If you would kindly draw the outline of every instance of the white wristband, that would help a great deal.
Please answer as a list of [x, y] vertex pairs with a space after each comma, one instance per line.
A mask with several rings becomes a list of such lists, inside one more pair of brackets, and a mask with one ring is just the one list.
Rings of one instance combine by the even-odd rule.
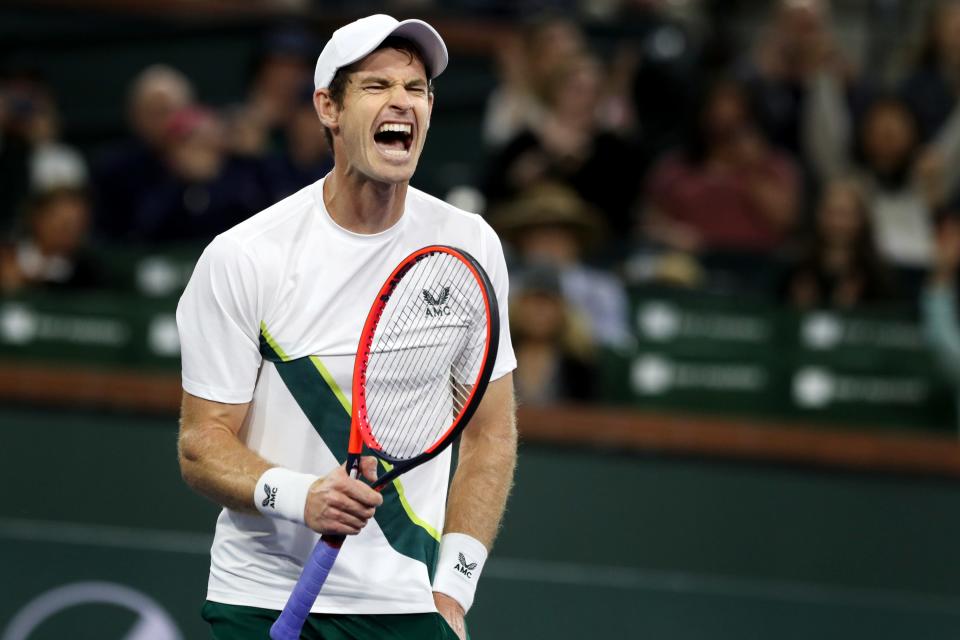
[[304, 524], [304, 514], [307, 495], [310, 486], [317, 480], [317, 476], [296, 472], [280, 467], [274, 467], [266, 471], [258, 480], [254, 496], [254, 504], [260, 513], [269, 517], [286, 520], [300, 524]]
[[433, 590], [450, 596], [462, 606], [465, 613], [469, 610], [473, 602], [477, 583], [488, 554], [486, 547], [473, 537], [460, 533], [449, 533], [441, 536], [440, 551], [433, 582]]

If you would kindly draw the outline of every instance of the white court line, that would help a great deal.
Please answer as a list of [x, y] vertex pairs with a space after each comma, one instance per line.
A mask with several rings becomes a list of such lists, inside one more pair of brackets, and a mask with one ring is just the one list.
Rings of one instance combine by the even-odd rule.
[[[720, 576], [689, 572], [657, 570], [594, 564], [493, 557], [484, 567], [484, 577], [488, 579], [581, 587], [653, 591], [829, 606], [860, 607], [944, 614], [960, 617], [960, 598], [936, 594], [923, 594], [894, 589], [830, 586], [811, 583], [754, 578]], [[0, 518], [0, 538], [28, 541], [203, 555], [208, 555], [213, 536], [198, 533], [8, 518]]]

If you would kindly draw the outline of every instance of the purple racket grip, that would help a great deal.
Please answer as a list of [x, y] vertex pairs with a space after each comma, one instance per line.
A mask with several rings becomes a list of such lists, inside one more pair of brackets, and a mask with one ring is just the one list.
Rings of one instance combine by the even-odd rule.
[[312, 552], [295, 587], [291, 593], [283, 611], [270, 630], [270, 639], [275, 640], [298, 640], [305, 621], [339, 553], [343, 538], [339, 536], [322, 537]]

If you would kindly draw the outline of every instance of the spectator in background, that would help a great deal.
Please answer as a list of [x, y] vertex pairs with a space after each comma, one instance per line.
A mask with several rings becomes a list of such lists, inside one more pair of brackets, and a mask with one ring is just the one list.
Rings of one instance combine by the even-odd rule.
[[15, 244], [0, 247], [0, 290], [8, 294], [27, 289], [89, 289], [103, 286], [105, 282], [102, 270], [87, 248], [87, 238], [91, 220], [90, 201], [85, 191], [67, 187], [59, 187], [33, 196], [27, 205], [26, 232]]
[[95, 164], [96, 216], [96, 228], [106, 241], [124, 242], [133, 238], [135, 231], [135, 218], [142, 196], [166, 175], [165, 159], [167, 139], [167, 126], [172, 114], [193, 104], [194, 91], [188, 79], [175, 68], [160, 64], [147, 67], [137, 75], [131, 84], [127, 101], [127, 115], [131, 133], [129, 138], [106, 150]]
[[632, 231], [630, 212], [636, 196], [638, 179], [633, 164], [634, 157], [630, 145], [616, 134], [603, 129], [596, 116], [604, 81], [603, 69], [595, 58], [576, 56], [566, 60], [555, 69], [546, 85], [545, 100], [547, 111], [538, 127], [524, 130], [492, 158], [488, 172], [486, 196], [495, 205], [510, 198], [539, 182], [554, 181], [568, 186], [603, 213], [606, 223], [619, 239], [625, 239]]
[[29, 161], [30, 145], [26, 137], [22, 135], [17, 104], [8, 91], [4, 81], [0, 86], [0, 243], [11, 237], [20, 206], [29, 190]]
[[285, 126], [286, 148], [281, 152], [274, 152], [265, 159], [266, 178], [271, 201], [281, 199], [318, 180], [327, 174], [333, 168], [333, 157], [324, 135], [324, 130], [317, 117], [313, 104], [313, 86], [312, 82], [301, 89], [299, 102]]
[[0, 223], [3, 227], [2, 232], [8, 235], [13, 231], [20, 204], [29, 193], [64, 187], [79, 188], [86, 186], [88, 177], [86, 162], [78, 151], [61, 141], [59, 110], [50, 87], [36, 74], [28, 72], [18, 72], [5, 77], [0, 84], [0, 169], [3, 173], [0, 178]]
[[829, 4], [827, 0], [777, 0], [772, 16], [752, 56], [738, 72], [757, 108], [758, 120], [770, 143], [790, 153], [797, 159], [805, 159], [810, 153], [810, 136], [816, 136], [822, 132], [805, 124], [805, 113], [810, 107], [810, 93], [815, 84], [826, 79], [844, 88], [853, 78], [852, 68], [844, 58], [831, 31]]
[[142, 193], [135, 210], [135, 237], [149, 243], [182, 243], [205, 242], [268, 205], [268, 195], [259, 163], [229, 155], [225, 148], [223, 123], [215, 113], [202, 107], [188, 106], [174, 113], [167, 121], [165, 134], [167, 138], [164, 157], [165, 175]]
[[641, 154], [638, 160], [644, 173], [649, 169], [649, 165], [665, 151], [681, 143], [684, 135], [683, 127], [703, 77], [700, 67], [702, 62], [701, 41], [705, 16], [698, 15], [702, 9], [699, 2], [623, 2], [619, 19], [622, 29], [629, 28], [633, 33], [619, 44], [619, 50], [613, 64], [612, 76], [629, 73], [629, 94], [632, 98], [632, 107], [627, 117], [635, 120], [634, 126], [639, 129]]
[[905, 103], [894, 95], [876, 100], [866, 112], [860, 126], [858, 150], [861, 179], [867, 190], [870, 211], [878, 248], [882, 257], [903, 271], [928, 268], [933, 256], [933, 226], [934, 211], [945, 202], [944, 170], [939, 155], [932, 152], [924, 155], [921, 147], [915, 118]]
[[490, 220], [493, 227], [515, 249], [521, 265], [545, 265], [556, 270], [563, 297], [588, 321], [588, 328], [593, 342], [613, 347], [623, 346], [632, 340], [628, 325], [627, 297], [622, 284], [612, 274], [587, 266], [583, 261], [583, 256], [596, 247], [604, 229], [603, 217], [570, 189], [561, 185], [545, 183], [533, 186], [492, 214]]
[[795, 224], [798, 212], [799, 182], [796, 169], [790, 158], [768, 145], [750, 109], [747, 96], [742, 86], [733, 80], [721, 79], [710, 86], [698, 112], [688, 128], [688, 141], [683, 148], [664, 157], [654, 168], [648, 183], [646, 208], [643, 224], [648, 238], [667, 247], [698, 255], [722, 252], [768, 257], [780, 248]]
[[500, 81], [489, 97], [484, 118], [483, 139], [491, 148], [499, 148], [524, 131], [536, 130], [546, 115], [546, 107], [543, 103], [543, 89], [547, 78], [551, 77], [564, 62], [572, 57], [585, 54], [586, 46], [584, 35], [577, 24], [569, 19], [557, 16], [547, 16], [528, 24], [517, 33], [508, 34], [496, 51]]
[[284, 198], [325, 175], [333, 166], [332, 157], [322, 135], [322, 130], [313, 107], [313, 85], [312, 72], [317, 53], [316, 43], [308, 32], [295, 28], [285, 28], [272, 31], [266, 35], [253, 66], [251, 82], [247, 103], [231, 108], [226, 115], [226, 143], [235, 165], [245, 160], [251, 164], [250, 171], [262, 174], [261, 180], [270, 201]]
[[61, 141], [61, 122], [59, 109], [50, 87], [38, 78], [25, 77], [8, 87], [15, 127], [19, 125], [20, 131], [31, 147], [29, 163], [29, 182], [31, 191], [45, 191], [61, 187], [79, 188], [86, 186], [88, 177], [86, 163], [79, 151]]
[[901, 86], [901, 94], [917, 118], [919, 130], [918, 135], [923, 143], [933, 139], [947, 121], [954, 109], [960, 96], [960, 3], [956, 0], [939, 0], [931, 7], [925, 27], [925, 33], [915, 69], [909, 74]]
[[937, 237], [935, 257], [928, 281], [921, 299], [921, 315], [927, 339], [944, 372], [949, 376], [954, 385], [960, 388], [960, 319], [957, 314], [956, 294], [957, 282], [957, 271], [960, 264], [960, 222], [953, 215], [943, 218]]
[[300, 98], [303, 85], [312, 79], [313, 70], [319, 50], [313, 36], [300, 28], [289, 27], [272, 30], [264, 38], [252, 68], [250, 87], [247, 103], [249, 117], [256, 120], [257, 125], [265, 128], [272, 147], [281, 148], [284, 129], [302, 102]]
[[564, 299], [557, 271], [545, 265], [538, 265], [515, 277], [510, 306], [511, 333], [518, 364], [514, 381], [518, 402], [522, 404], [550, 404], [568, 401], [588, 402], [596, 398], [597, 385], [593, 361], [594, 347], [580, 318]]
[[788, 273], [785, 292], [788, 302], [799, 309], [822, 307], [848, 309], [891, 299], [892, 289], [890, 274], [880, 259], [875, 246], [865, 195], [857, 182], [851, 179], [839, 179], [826, 186], [816, 211], [814, 229]]
[[263, 126], [254, 110], [247, 104], [234, 104], [222, 110], [221, 116], [224, 127], [224, 138], [225, 150], [234, 157], [248, 159], [254, 162], [261, 162], [268, 154], [270, 147], [270, 142], [267, 129]]
[[907, 279], [913, 279], [922, 274], [931, 263], [933, 252], [933, 214], [956, 199], [960, 173], [960, 106], [955, 106], [929, 140], [924, 142], [915, 112], [911, 110], [909, 101], [896, 94], [879, 95], [867, 105], [859, 122], [854, 122], [838, 84], [825, 81], [818, 84], [815, 106], [810, 112], [810, 129], [822, 131], [814, 160], [821, 180], [828, 181], [852, 171], [858, 172], [867, 192], [868, 206], [879, 252], [884, 259], [903, 273]]

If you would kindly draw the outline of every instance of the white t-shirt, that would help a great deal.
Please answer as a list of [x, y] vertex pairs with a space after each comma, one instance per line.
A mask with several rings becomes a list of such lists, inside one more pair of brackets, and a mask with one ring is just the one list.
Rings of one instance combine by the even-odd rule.
[[879, 190], [875, 192], [870, 211], [875, 238], [880, 255], [896, 266], [919, 268], [929, 267], [934, 253], [934, 221], [929, 208], [917, 191], [904, 189], [899, 191], [889, 191]]
[[[322, 179], [220, 235], [205, 250], [178, 305], [177, 317], [182, 349], [182, 382], [185, 392], [223, 403], [252, 403], [239, 437], [248, 447], [270, 461], [296, 471], [325, 475], [344, 460], [348, 435], [351, 380], [355, 354], [366, 315], [383, 282], [406, 255], [430, 243], [459, 247], [474, 256], [488, 272], [498, 298], [501, 321], [500, 344], [492, 378], [497, 379], [517, 366], [510, 339], [507, 309], [508, 279], [499, 239], [483, 219], [409, 187], [403, 215], [394, 226], [378, 234], [360, 235], [337, 226], [324, 207]], [[327, 613], [409, 613], [435, 611], [430, 582], [443, 524], [450, 465], [450, 451], [409, 472], [384, 490], [384, 503], [360, 534], [348, 538], [312, 611]], [[319, 536], [303, 525], [225, 509], [219, 515], [211, 556], [208, 599], [217, 602], [281, 610]]]

